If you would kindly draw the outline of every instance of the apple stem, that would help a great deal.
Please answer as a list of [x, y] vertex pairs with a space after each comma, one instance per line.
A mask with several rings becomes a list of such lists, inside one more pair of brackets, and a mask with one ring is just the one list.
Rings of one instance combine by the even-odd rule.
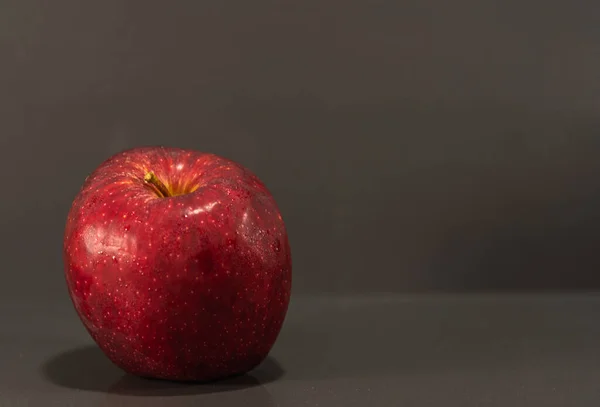
[[171, 196], [168, 189], [162, 181], [151, 171], [144, 176], [144, 181], [150, 186], [162, 197], [167, 197]]

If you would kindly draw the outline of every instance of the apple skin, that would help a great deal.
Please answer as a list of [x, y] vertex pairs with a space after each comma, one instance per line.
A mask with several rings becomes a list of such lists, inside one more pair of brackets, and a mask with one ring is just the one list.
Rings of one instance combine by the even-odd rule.
[[[63, 251], [67, 287], [77, 313], [92, 338], [111, 361], [128, 373], [143, 377], [180, 381], [209, 381], [249, 372], [265, 359], [275, 342], [286, 316], [291, 290], [291, 253], [285, 226], [275, 201], [263, 183], [247, 169], [232, 161], [212, 154], [169, 147], [140, 147], [116, 154], [100, 165], [85, 181], [73, 203], [66, 222]], [[153, 172], [173, 196], [162, 197], [144, 177]]]

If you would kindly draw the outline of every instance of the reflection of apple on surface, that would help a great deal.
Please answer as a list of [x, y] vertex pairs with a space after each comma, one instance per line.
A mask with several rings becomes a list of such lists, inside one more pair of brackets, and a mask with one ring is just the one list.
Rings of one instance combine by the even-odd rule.
[[214, 155], [174, 148], [144, 147], [121, 152], [108, 159], [87, 178], [68, 215], [64, 241], [65, 274], [70, 295], [83, 324], [101, 349], [113, 362], [127, 372], [140, 376], [175, 380], [204, 381], [240, 374], [251, 370], [264, 360], [275, 342], [287, 312], [291, 287], [291, 256], [286, 229], [274, 199], [259, 179], [237, 163]]

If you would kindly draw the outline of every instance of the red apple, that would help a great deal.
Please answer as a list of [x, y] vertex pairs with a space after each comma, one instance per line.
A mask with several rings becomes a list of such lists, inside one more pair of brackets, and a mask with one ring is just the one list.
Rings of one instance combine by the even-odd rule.
[[291, 256], [286, 229], [275, 201], [263, 183], [249, 170], [230, 160], [214, 155], [195, 151], [162, 147], [143, 147], [118, 153], [103, 163], [88, 177], [74, 201], [67, 219], [64, 240], [64, 254], [66, 281], [74, 307], [89, 333], [108, 358], [125, 371], [138, 376], [183, 381], [213, 380], [247, 372], [262, 362], [270, 351], [279, 333], [287, 311], [291, 287]]

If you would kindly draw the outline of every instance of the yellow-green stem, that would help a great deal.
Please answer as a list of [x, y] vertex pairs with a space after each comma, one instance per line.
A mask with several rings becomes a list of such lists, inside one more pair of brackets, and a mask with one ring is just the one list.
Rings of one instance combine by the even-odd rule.
[[144, 181], [149, 185], [157, 192], [158, 192], [161, 197], [167, 197], [171, 196], [170, 192], [163, 182], [151, 171], [144, 176]]

